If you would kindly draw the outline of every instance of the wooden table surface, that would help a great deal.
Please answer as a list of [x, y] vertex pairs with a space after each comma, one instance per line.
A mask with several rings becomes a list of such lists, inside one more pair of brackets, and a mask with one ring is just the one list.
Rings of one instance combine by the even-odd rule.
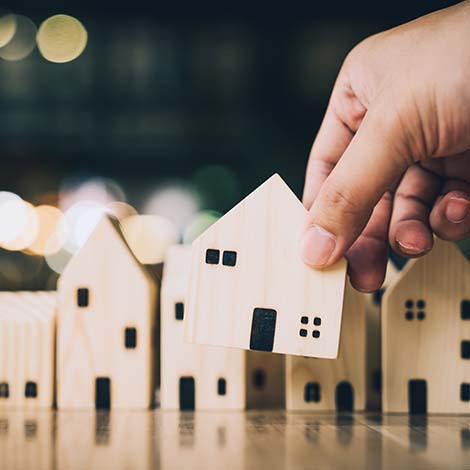
[[287, 413], [282, 411], [218, 412], [181, 413], [157, 410], [153, 411], [73, 412], [50, 412], [0, 411], [0, 470], [21, 469], [100, 469], [212, 469], [216, 470], [235, 469], [367, 469], [417, 469], [470, 468], [470, 416], [430, 416], [426, 418], [402, 416], [385, 416], [369, 414], [342, 415], [310, 413]]

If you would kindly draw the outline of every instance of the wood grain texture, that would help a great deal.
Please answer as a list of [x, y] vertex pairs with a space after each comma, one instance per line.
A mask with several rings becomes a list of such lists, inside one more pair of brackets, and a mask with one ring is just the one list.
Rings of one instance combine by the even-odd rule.
[[[382, 347], [383, 375], [383, 408], [385, 412], [408, 412], [408, 384], [410, 380], [421, 379], [427, 382], [427, 412], [432, 413], [470, 413], [470, 401], [461, 401], [460, 396], [461, 383], [470, 383], [470, 360], [461, 358], [461, 341], [470, 339], [470, 320], [461, 320], [461, 300], [470, 300], [470, 264], [453, 244], [436, 239], [433, 250], [426, 256], [409, 262], [401, 273], [400, 277], [387, 289], [383, 299]], [[420, 300], [426, 304], [420, 306]], [[417, 319], [424, 314], [424, 319]]]
[[[0, 382], [8, 386], [9, 396], [0, 397], [0, 409], [19, 408], [25, 409], [44, 408], [52, 408], [54, 401], [54, 394], [55, 330], [56, 296], [54, 292], [0, 292], [0, 354], [2, 359], [0, 366]], [[35, 389], [35, 393], [26, 395], [27, 382]]]
[[[168, 252], [165, 264], [161, 296], [161, 327], [162, 331], [161, 354], [161, 378], [160, 401], [162, 409], [178, 409], [180, 405], [180, 392], [179, 385], [181, 377], [193, 377], [195, 381], [195, 406], [196, 410], [213, 409], [242, 409], [246, 406], [255, 407], [280, 407], [283, 403], [283, 357], [278, 355], [255, 353], [236, 349], [197, 345], [183, 341], [184, 332], [183, 319], [176, 319], [176, 305], [184, 309], [189, 279], [189, 261], [191, 257], [191, 246], [174, 246]], [[225, 379], [226, 387], [224, 396], [218, 393], [218, 379]], [[254, 378], [259, 379], [255, 383]]]
[[366, 362], [367, 384], [367, 401], [366, 406], [368, 410], [380, 410], [382, 393], [381, 384], [382, 379], [381, 362], [381, 306], [383, 293], [397, 278], [400, 272], [390, 260], [387, 265], [387, 269], [385, 279], [378, 295], [374, 294], [365, 294], [366, 325], [367, 347]]
[[[366, 325], [364, 295], [354, 290], [348, 282], [345, 291], [342, 331], [338, 358], [334, 360], [289, 356], [287, 357], [286, 372], [286, 406], [288, 410], [305, 410], [326, 411], [335, 410], [338, 404], [336, 397], [339, 384], [346, 382], [352, 385], [353, 392], [354, 410], [365, 410], [366, 390]], [[306, 387], [308, 383], [314, 383], [319, 385], [320, 400], [306, 401]]]
[[[83, 247], [72, 259], [59, 279], [58, 286], [57, 383], [59, 408], [95, 408], [95, 379], [99, 377], [109, 378], [111, 382], [111, 407], [122, 408], [147, 408], [152, 402], [154, 379], [154, 334], [157, 288], [153, 279], [134, 257], [125, 242], [115, 222], [106, 217], [101, 221]], [[131, 349], [124, 346], [125, 328], [136, 328], [137, 346]], [[89, 290], [89, 305], [83, 307], [77, 306], [77, 291], [80, 287]]]
[[[298, 241], [306, 216], [306, 210], [288, 187], [278, 175], [274, 175], [212, 226], [193, 243], [193, 248], [185, 332], [187, 340], [203, 344], [250, 349], [252, 325], [255, 308], [275, 310], [276, 316], [274, 336], [270, 334], [268, 320], [262, 322], [261, 327], [267, 341], [263, 348], [270, 349], [269, 340], [273, 341], [272, 352], [306, 356], [336, 358], [339, 340], [346, 265], [343, 259], [334, 267], [320, 271], [306, 266], [299, 257]], [[301, 316], [322, 317], [321, 334], [319, 338], [300, 336]], [[223, 265], [223, 258], [226, 251], [237, 252], [236, 266]], [[207, 249], [219, 250], [219, 262], [215, 264], [206, 264]]]

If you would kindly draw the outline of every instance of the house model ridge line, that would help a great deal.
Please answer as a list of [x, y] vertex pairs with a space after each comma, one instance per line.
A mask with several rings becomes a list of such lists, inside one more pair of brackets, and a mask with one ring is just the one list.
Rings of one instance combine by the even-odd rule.
[[333, 266], [320, 271], [303, 264], [298, 247], [300, 233], [304, 226], [307, 210], [279, 175], [275, 174], [246, 197], [193, 242], [189, 287], [187, 299], [187, 315], [185, 319], [185, 337], [188, 341], [204, 344], [312, 357], [337, 358], [347, 262], [343, 259]]
[[470, 263], [454, 243], [435, 239], [433, 249], [427, 255], [409, 262], [386, 291], [382, 300], [382, 360], [383, 382], [383, 408], [384, 412], [437, 413], [470, 413]]
[[100, 219], [91, 233], [82, 246], [75, 252], [59, 277], [58, 282], [58, 286], [60, 283], [62, 278], [66, 275], [69, 270], [73, 269], [74, 261], [79, 257], [81, 252], [90, 244], [94, 242], [95, 237], [99, 238], [104, 226], [112, 228], [135, 262], [144, 275], [154, 283], [155, 279], [150, 270], [138, 260], [126, 239], [118, 219], [108, 214], [104, 214]]

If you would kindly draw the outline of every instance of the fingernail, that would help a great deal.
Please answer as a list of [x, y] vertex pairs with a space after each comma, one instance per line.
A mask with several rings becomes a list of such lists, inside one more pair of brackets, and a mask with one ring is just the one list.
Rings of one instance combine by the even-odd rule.
[[448, 220], [452, 223], [456, 224], [460, 223], [465, 219], [469, 212], [470, 206], [470, 202], [462, 197], [452, 197], [448, 202], [445, 211], [445, 215]]
[[425, 247], [416, 245], [402, 241], [396, 239], [396, 242], [399, 246], [402, 252], [411, 255], [417, 255], [425, 252], [428, 249]]
[[323, 266], [327, 263], [335, 249], [336, 243], [336, 238], [331, 233], [320, 227], [314, 225], [307, 230], [303, 235], [301, 241], [300, 251], [303, 262], [311, 266], [319, 267]]

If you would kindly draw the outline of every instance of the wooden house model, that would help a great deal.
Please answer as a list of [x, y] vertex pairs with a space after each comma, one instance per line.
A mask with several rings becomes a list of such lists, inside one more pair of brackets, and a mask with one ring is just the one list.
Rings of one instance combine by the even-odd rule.
[[274, 175], [202, 234], [193, 244], [185, 332], [187, 340], [198, 343], [313, 357], [335, 358], [337, 354], [341, 323], [346, 263], [343, 259], [333, 267], [323, 270], [316, 270], [305, 265], [299, 257], [299, 238], [304, 225], [307, 212], [295, 195], [278, 175]]
[[105, 216], [83, 246], [74, 256], [66, 267], [58, 282], [57, 380], [58, 408], [147, 408], [153, 401], [155, 358], [155, 319], [157, 288], [153, 279], [144, 267], [135, 258], [124, 240], [117, 222]]
[[436, 239], [433, 250], [425, 256], [409, 262], [396, 280], [385, 292], [382, 302], [383, 315], [382, 330], [383, 412], [436, 413], [470, 413], [470, 264], [454, 244]]
[[[365, 296], [352, 288], [348, 281], [345, 291], [342, 332], [340, 342], [338, 358], [334, 360], [294, 356], [287, 356], [286, 373], [286, 406], [288, 410], [332, 411], [333, 410], [349, 412], [365, 409], [366, 397], [366, 333]], [[312, 324], [307, 327], [312, 328]]]
[[54, 403], [54, 348], [56, 297], [54, 292], [0, 292], [0, 409], [21, 408], [27, 409], [42, 408], [51, 408]]
[[247, 407], [279, 407], [283, 405], [284, 388], [283, 383], [284, 361], [282, 356], [256, 352], [252, 353], [237, 349], [197, 345], [184, 341], [183, 321], [185, 316], [185, 301], [188, 288], [191, 252], [191, 246], [175, 245], [169, 251], [165, 262], [161, 296], [161, 375], [160, 404], [163, 409], [243, 409]]

